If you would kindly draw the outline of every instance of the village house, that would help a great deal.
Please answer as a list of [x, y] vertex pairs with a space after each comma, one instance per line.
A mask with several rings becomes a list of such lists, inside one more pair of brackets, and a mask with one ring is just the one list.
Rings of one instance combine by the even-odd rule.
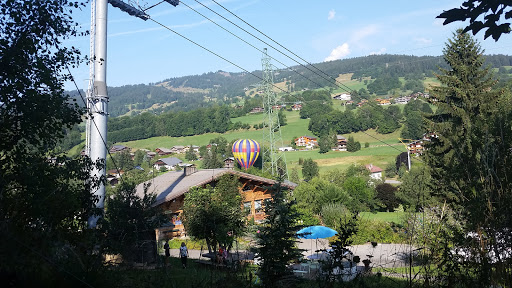
[[[223, 175], [229, 174], [238, 176], [240, 184], [239, 188], [243, 198], [243, 208], [248, 218], [253, 218], [256, 222], [260, 222], [264, 219], [263, 204], [265, 199], [271, 198], [269, 187], [277, 182], [274, 180], [225, 168], [197, 170], [194, 164], [187, 164], [182, 171], [174, 171], [165, 173], [137, 186], [136, 191], [137, 195], [142, 196], [144, 193], [144, 185], [151, 184], [147, 192], [156, 194], [156, 199], [153, 205], [160, 208], [165, 214], [170, 216], [170, 222], [156, 230], [156, 237], [158, 241], [175, 237], [184, 236], [186, 232], [181, 221], [181, 217], [186, 193], [193, 187], [204, 187], [207, 185], [214, 187], [219, 178]], [[282, 185], [289, 189], [294, 189], [297, 185], [286, 180]]]
[[407, 147], [409, 151], [411, 154], [420, 155], [422, 154], [424, 149], [423, 140], [416, 140], [407, 144]]
[[341, 94], [335, 95], [333, 98], [333, 99], [338, 100], [350, 101], [351, 99], [351, 95], [347, 93], [343, 93]]
[[331, 149], [334, 151], [346, 151], [347, 149], [347, 140], [344, 136], [340, 135], [336, 135], [336, 146]]
[[282, 152], [290, 151], [294, 151], [293, 147], [288, 146], [286, 147], [279, 147], [278, 150]]
[[264, 108], [260, 107], [256, 107], [252, 109], [249, 113], [253, 114], [257, 113], [261, 113], [264, 112]]
[[361, 107], [367, 103], [369, 101], [365, 99], [362, 99], [361, 102], [357, 103], [357, 107]]
[[145, 153], [147, 154], [146, 155], [149, 160], [153, 159], [157, 154], [156, 152], [149, 151]]
[[119, 180], [124, 173], [124, 171], [122, 170], [112, 169], [106, 171], [106, 179], [108, 183], [112, 186], [114, 186], [118, 184]]
[[300, 111], [302, 108], [302, 104], [293, 104], [291, 107], [293, 111]]
[[128, 147], [123, 145], [113, 145], [109, 150], [110, 153], [116, 153], [124, 151], [129, 151], [132, 149]]
[[192, 145], [190, 146], [186, 146], [186, 151], [190, 150], [191, 148], [194, 152], [199, 153], [199, 148], [201, 147], [196, 145]]
[[399, 97], [393, 100], [397, 104], [407, 104], [411, 99], [411, 97], [409, 96], [402, 96], [404, 97]]
[[369, 164], [365, 166], [370, 172], [370, 176], [372, 179], [381, 180], [382, 178], [382, 172], [383, 170], [379, 167], [372, 164]]
[[225, 159], [224, 160], [224, 168], [233, 169], [234, 169], [235, 165], [235, 158], [233, 157], [229, 157]]
[[157, 161], [154, 163], [154, 167], [156, 170], [160, 170], [163, 166], [164, 167], [168, 170], [174, 170], [178, 164], [184, 163], [183, 162], [183, 161], [177, 158], [173, 157], [169, 157], [167, 158], [162, 158]]
[[172, 150], [167, 148], [160, 147], [155, 149], [155, 152], [159, 154], [158, 155], [162, 156], [172, 154]]
[[380, 99], [378, 97], [375, 101], [379, 104], [377, 105], [383, 105], [381, 106], [387, 105], [391, 105], [391, 103], [390, 99]]
[[295, 142], [296, 146], [300, 147], [304, 147], [308, 149], [312, 149], [316, 146], [318, 145], [317, 139], [316, 137], [308, 136], [302, 136], [300, 137], [295, 139]]
[[186, 152], [185, 150], [185, 146], [180, 145], [176, 145], [171, 148], [171, 152], [177, 154], [182, 154]]
[[411, 140], [413, 141], [407, 144], [407, 148], [411, 154], [418, 155], [422, 155], [424, 150], [425, 150], [425, 142], [429, 141], [433, 138], [437, 138], [438, 136], [434, 133], [424, 133], [422, 139], [416, 140]]

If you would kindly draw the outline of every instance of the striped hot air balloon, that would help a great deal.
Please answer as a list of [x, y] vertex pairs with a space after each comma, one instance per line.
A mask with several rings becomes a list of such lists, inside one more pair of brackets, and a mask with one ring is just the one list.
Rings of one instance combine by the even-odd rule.
[[259, 143], [254, 140], [248, 139], [241, 139], [243, 140], [238, 140], [233, 144], [232, 151], [234, 157], [241, 166], [247, 170], [251, 166], [252, 166], [258, 157], [260, 151], [260, 147]]

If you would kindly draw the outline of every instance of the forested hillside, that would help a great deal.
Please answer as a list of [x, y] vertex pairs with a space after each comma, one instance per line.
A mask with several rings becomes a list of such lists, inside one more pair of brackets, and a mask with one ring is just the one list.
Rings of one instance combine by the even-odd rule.
[[[233, 73], [220, 71], [173, 78], [150, 84], [127, 85], [119, 87], [109, 87], [108, 91], [110, 99], [109, 112], [111, 117], [139, 114], [146, 111], [150, 111], [155, 114], [160, 114], [167, 111], [187, 111], [216, 105], [239, 103], [246, 95], [246, 91], [257, 86], [260, 81], [255, 75], [260, 76], [262, 71], [253, 71], [254, 75], [247, 73]], [[276, 70], [274, 79], [276, 83], [284, 82], [289, 92], [328, 87], [337, 88], [335, 80], [340, 74], [352, 73], [352, 79], [361, 81], [364, 77], [368, 92], [383, 95], [400, 86], [399, 77], [403, 77], [411, 81], [406, 85], [415, 86], [420, 82], [438, 72], [439, 67], [446, 68], [442, 56], [374, 55], [320, 63], [311, 66], [297, 66], [285, 69]], [[512, 66], [512, 56], [502, 55], [487, 55], [485, 64], [496, 68]], [[507, 73], [506, 69], [500, 75], [501, 80]], [[77, 98], [76, 91], [69, 92]]]

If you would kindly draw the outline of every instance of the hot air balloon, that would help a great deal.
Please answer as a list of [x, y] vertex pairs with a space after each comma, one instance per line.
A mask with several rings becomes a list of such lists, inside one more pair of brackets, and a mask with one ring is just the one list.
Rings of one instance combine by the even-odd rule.
[[260, 147], [259, 143], [254, 140], [248, 139], [242, 139], [234, 142], [232, 149], [233, 155], [241, 167], [245, 168], [246, 170], [251, 166], [252, 166], [258, 157], [260, 151]]

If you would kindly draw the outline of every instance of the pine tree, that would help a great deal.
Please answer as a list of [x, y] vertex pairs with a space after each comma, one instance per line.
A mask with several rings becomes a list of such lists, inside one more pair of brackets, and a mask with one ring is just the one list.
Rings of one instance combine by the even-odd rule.
[[[440, 273], [436, 276], [441, 286], [451, 286], [455, 283], [468, 287], [503, 286], [511, 286], [512, 280], [509, 275], [512, 268], [509, 261], [495, 261], [512, 248], [510, 231], [512, 231], [512, 189], [511, 168], [512, 152], [509, 146], [512, 140], [511, 123], [512, 111], [510, 103], [510, 94], [502, 90], [492, 90], [495, 82], [489, 67], [483, 67], [484, 60], [480, 45], [468, 35], [458, 30], [444, 49], [444, 59], [449, 65], [450, 69], [442, 69], [437, 77], [443, 85], [432, 90], [432, 103], [438, 107], [436, 114], [428, 117], [427, 124], [436, 135], [427, 147], [426, 160], [431, 171], [433, 192], [446, 199], [457, 211], [463, 225], [461, 231], [452, 229], [445, 235], [439, 235], [440, 250], [438, 255], [443, 255], [438, 259]], [[462, 248], [467, 256], [462, 262], [453, 253], [453, 247]], [[490, 256], [489, 250], [494, 253], [494, 260]], [[474, 234], [478, 236], [467, 237]]]
[[496, 107], [491, 107], [498, 102], [499, 91], [493, 91], [492, 87], [496, 82], [493, 78], [489, 67], [483, 68], [484, 59], [480, 45], [468, 35], [459, 30], [455, 34], [453, 39], [449, 39], [444, 52], [444, 59], [450, 65], [450, 70], [440, 69], [441, 74], [435, 75], [443, 85], [432, 89], [433, 96], [432, 103], [438, 107], [436, 114], [427, 118], [427, 123], [431, 131], [438, 136], [432, 140], [427, 153], [430, 166], [433, 170], [432, 177], [446, 190], [450, 199], [459, 198], [464, 194], [464, 187], [470, 187], [481, 181], [478, 175], [469, 176], [466, 172], [471, 171], [480, 166], [480, 150], [488, 139], [488, 124], [486, 119], [491, 117]]
[[355, 141], [353, 137], [351, 136], [349, 136], [347, 142], [347, 151], [350, 152], [355, 152], [360, 150], [361, 149], [361, 145], [360, 142]]
[[302, 256], [302, 250], [296, 247], [297, 237], [297, 233], [302, 227], [297, 224], [300, 215], [292, 209], [294, 202], [286, 200], [285, 188], [278, 183], [271, 188], [272, 198], [265, 201], [264, 206], [264, 211], [267, 216], [257, 236], [258, 247], [256, 250], [257, 255], [263, 260], [259, 267], [258, 275], [262, 281], [264, 287], [295, 287], [295, 278], [292, 271], [289, 267], [291, 261], [298, 259]]

